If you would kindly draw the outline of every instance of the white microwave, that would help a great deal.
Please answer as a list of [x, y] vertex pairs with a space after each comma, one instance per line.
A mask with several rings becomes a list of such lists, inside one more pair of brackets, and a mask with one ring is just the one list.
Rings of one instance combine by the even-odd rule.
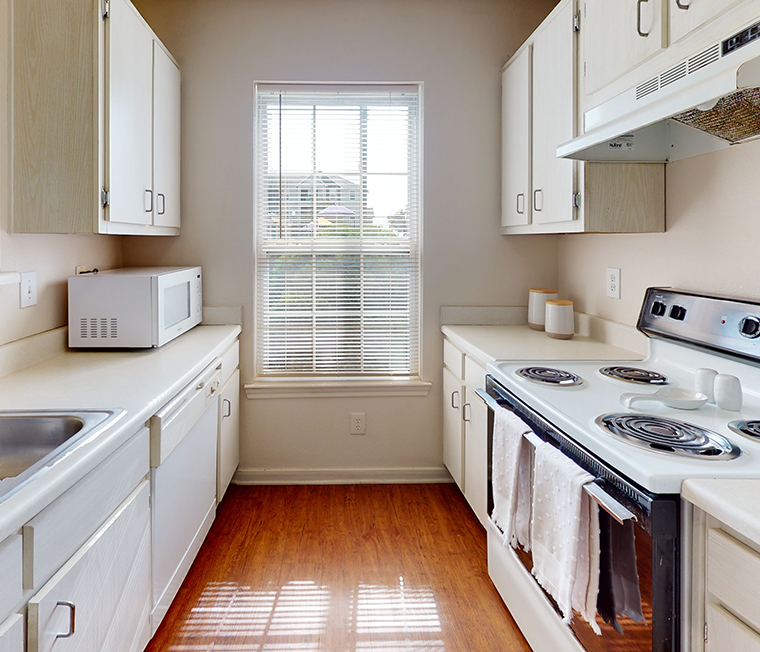
[[127, 268], [87, 273], [68, 278], [69, 348], [143, 348], [160, 347], [200, 323], [202, 318], [202, 278], [201, 267], [148, 267], [142, 268]]

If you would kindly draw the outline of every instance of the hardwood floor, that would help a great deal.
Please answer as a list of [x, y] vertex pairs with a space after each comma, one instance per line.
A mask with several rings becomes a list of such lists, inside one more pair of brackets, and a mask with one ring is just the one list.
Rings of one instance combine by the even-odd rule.
[[218, 511], [216, 521], [166, 617], [146, 652], [482, 652], [527, 652], [531, 651], [487, 576], [485, 532], [454, 484], [432, 485], [360, 485], [259, 487], [230, 487]]

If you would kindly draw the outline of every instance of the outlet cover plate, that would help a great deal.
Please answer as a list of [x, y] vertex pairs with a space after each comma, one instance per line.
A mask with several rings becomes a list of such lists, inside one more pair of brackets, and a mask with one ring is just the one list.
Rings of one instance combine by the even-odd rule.
[[617, 299], [621, 299], [620, 284], [621, 269], [617, 268], [606, 268], [606, 296], [610, 298]]

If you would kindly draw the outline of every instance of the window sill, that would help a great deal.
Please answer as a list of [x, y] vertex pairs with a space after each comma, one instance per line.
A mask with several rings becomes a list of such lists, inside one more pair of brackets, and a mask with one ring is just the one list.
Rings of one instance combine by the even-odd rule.
[[401, 378], [397, 379], [371, 379], [300, 380], [286, 379], [260, 380], [244, 386], [247, 399], [269, 399], [323, 397], [342, 398], [369, 397], [426, 397], [429, 393], [433, 383], [416, 378]]

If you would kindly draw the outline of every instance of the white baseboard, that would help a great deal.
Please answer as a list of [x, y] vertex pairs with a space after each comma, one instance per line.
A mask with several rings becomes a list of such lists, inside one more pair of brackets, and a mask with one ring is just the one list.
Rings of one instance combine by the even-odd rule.
[[452, 482], [451, 476], [444, 467], [430, 467], [432, 468], [366, 469], [322, 469], [318, 470], [300, 469], [238, 469], [231, 483], [241, 485], [301, 485], [312, 484], [316, 485], [333, 484], [400, 484], [445, 483]]

